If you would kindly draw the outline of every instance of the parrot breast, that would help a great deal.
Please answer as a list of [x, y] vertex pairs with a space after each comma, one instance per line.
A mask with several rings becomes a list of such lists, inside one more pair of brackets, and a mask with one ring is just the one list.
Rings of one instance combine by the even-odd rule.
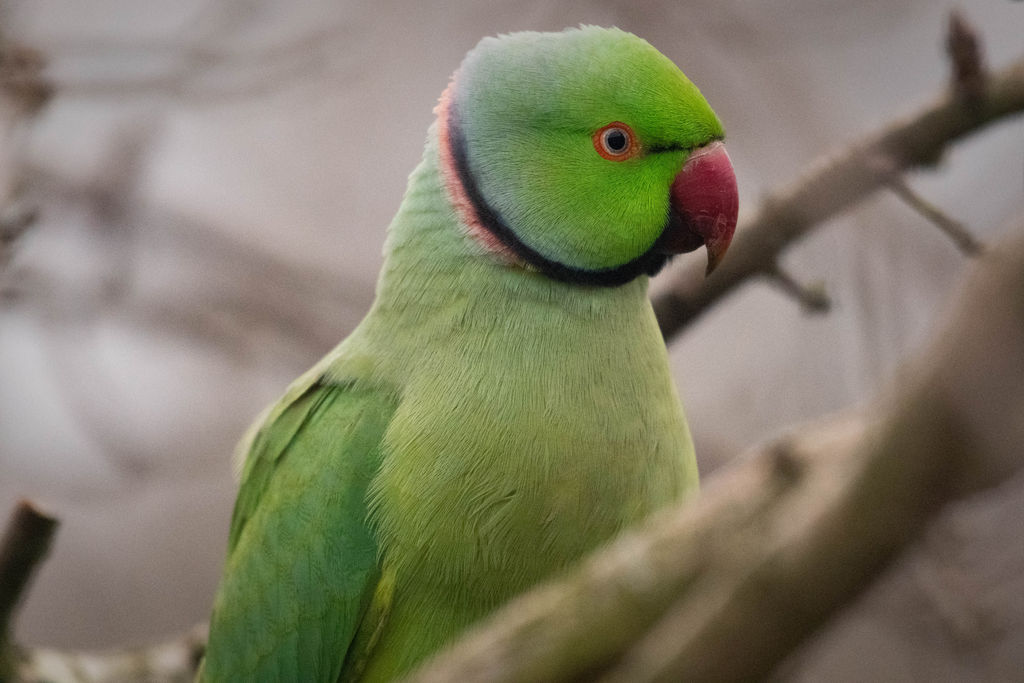
[[371, 680], [385, 679], [431, 652], [520, 592], [566, 568], [628, 526], [695, 488], [697, 479], [692, 443], [668, 368], [665, 348], [647, 298], [644, 278], [617, 288], [591, 288], [580, 298], [578, 288], [517, 269], [488, 267], [462, 270], [460, 277], [437, 290], [408, 276], [400, 283], [417, 291], [414, 326], [422, 347], [404, 349], [393, 334], [389, 348], [404, 360], [394, 372], [404, 389], [385, 435], [381, 468], [370, 488], [371, 521], [378, 532], [384, 574], [394, 577], [393, 604], [376, 647], [382, 654], [370, 662]]

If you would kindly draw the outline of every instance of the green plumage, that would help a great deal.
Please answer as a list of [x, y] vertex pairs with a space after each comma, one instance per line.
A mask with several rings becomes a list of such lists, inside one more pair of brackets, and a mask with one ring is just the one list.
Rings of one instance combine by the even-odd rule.
[[[203, 681], [280, 681], [389, 680], [403, 673], [514, 595], [565, 568], [624, 528], [697, 487], [694, 453], [643, 277], [612, 288], [559, 282], [494, 252], [472, 235], [446, 183], [441, 126], [434, 125], [389, 234], [374, 307], [352, 334], [290, 389], [242, 445], [246, 457], [232, 527], [224, 578], [214, 608]], [[666, 177], [630, 197], [641, 217], [651, 202], [659, 202], [690, 149], [722, 131], [696, 89], [647, 43], [621, 32], [588, 28], [559, 34], [529, 34], [546, 57], [536, 64], [518, 42], [512, 63], [491, 59], [508, 37], [480, 45], [495, 77], [528, 64], [542, 87], [558, 90], [560, 41], [568, 43], [574, 78], [588, 78], [575, 56], [582, 36], [591, 52], [626, 42], [628, 62], [610, 70], [603, 66], [589, 78], [630, 79], [631, 62], [656, 59], [658, 78], [619, 104], [614, 117], [626, 121], [632, 107], [648, 118], [639, 126], [677, 137], [678, 153], [652, 159], [652, 177]], [[580, 206], [587, 182], [578, 178], [560, 197], [557, 186], [527, 198], [533, 183], [501, 182], [494, 170], [484, 190], [495, 205], [524, 204], [516, 219], [525, 233], [556, 241], [562, 224], [585, 230], [587, 215], [574, 222], [549, 205]], [[509, 118], [518, 140], [543, 157], [551, 122], [525, 113]], [[676, 88], [682, 101], [664, 126], [644, 106], [644, 94], [662, 87]], [[473, 169], [503, 168], [492, 146], [481, 153], [469, 148]], [[472, 91], [457, 92], [468, 128], [474, 120]], [[598, 111], [580, 129], [586, 141], [608, 115]], [[555, 222], [531, 224], [530, 217], [557, 215]], [[581, 253], [578, 266], [590, 266], [595, 258]], [[600, 226], [593, 227], [592, 244], [601, 245]], [[679, 114], [699, 120], [681, 127]], [[581, 143], [574, 154], [596, 154]]]
[[[611, 266], [639, 255], [655, 240], [663, 227], [668, 201], [666, 192], [650, 192], [650, 187], [666, 188], [682, 165], [689, 150], [724, 134], [721, 125], [696, 87], [671, 62], [648, 43], [622, 31], [588, 28], [555, 34], [522, 33], [486, 39], [467, 56], [458, 74], [460, 102], [468, 114], [462, 127], [475, 157], [470, 161], [483, 191], [526, 243], [553, 258], [595, 268]], [[664, 150], [622, 163], [609, 163], [594, 152], [590, 136], [597, 129], [611, 121], [626, 121], [648, 147]]]
[[368, 603], [378, 574], [377, 546], [365, 515], [366, 490], [380, 463], [380, 441], [396, 402], [386, 392], [340, 384], [316, 385], [306, 389], [254, 437], [232, 523], [225, 577], [215, 603], [210, 652], [205, 663], [205, 680], [286, 681], [336, 681], [346, 652]]

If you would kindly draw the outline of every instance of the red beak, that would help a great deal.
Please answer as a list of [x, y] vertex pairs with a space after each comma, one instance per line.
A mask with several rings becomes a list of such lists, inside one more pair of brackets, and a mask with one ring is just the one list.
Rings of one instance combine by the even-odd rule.
[[738, 217], [738, 192], [734, 170], [723, 143], [716, 141], [693, 151], [670, 187], [670, 213], [669, 224], [661, 239], [664, 252], [675, 254], [692, 251], [703, 245], [707, 248], [708, 255], [707, 276], [715, 269], [722, 259], [733, 237]]

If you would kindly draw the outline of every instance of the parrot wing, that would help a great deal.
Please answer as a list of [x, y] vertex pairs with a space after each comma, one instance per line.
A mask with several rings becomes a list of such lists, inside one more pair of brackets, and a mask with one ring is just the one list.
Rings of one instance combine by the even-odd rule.
[[395, 407], [394, 398], [381, 389], [351, 384], [328, 384], [312, 378], [299, 382], [271, 411], [252, 437], [232, 520], [224, 578], [214, 604], [207, 654], [200, 681], [336, 681], [378, 580], [377, 546], [367, 519], [366, 490], [378, 467], [381, 439]]

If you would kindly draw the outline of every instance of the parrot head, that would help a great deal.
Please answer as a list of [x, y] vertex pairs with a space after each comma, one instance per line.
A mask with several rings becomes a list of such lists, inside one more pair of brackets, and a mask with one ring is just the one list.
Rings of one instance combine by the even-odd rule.
[[723, 126], [699, 91], [670, 60], [642, 39], [617, 29], [583, 27], [558, 33], [519, 33], [484, 39], [467, 55], [438, 106], [441, 163], [449, 193], [470, 233], [489, 250], [560, 281], [613, 287], [659, 271], [673, 255], [707, 246], [709, 274], [725, 254], [737, 222], [738, 200], [735, 176], [723, 143]]

